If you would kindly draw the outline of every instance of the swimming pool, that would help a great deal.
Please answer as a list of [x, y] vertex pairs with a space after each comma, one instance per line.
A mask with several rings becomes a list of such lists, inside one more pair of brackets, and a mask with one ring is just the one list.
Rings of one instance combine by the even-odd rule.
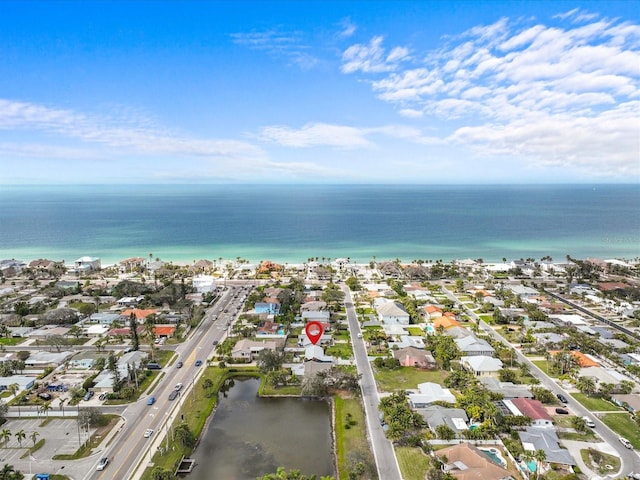
[[506, 467], [506, 462], [502, 456], [501, 452], [497, 449], [493, 448], [487, 449], [479, 449], [482, 453], [486, 455], [492, 462], [502, 467]]

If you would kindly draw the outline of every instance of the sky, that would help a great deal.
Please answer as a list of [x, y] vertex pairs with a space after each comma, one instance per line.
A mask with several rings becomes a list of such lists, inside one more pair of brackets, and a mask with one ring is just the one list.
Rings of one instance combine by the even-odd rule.
[[123, 1], [42, 2], [0, 1], [0, 184], [329, 183], [507, 184], [512, 183], [640, 183], [640, 1], [364, 1]]

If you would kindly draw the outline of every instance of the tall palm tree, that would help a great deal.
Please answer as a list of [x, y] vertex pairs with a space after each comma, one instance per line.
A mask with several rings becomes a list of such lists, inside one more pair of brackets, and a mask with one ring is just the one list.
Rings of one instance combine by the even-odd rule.
[[26, 438], [26, 434], [24, 430], [22, 429], [15, 433], [15, 437], [16, 437], [19, 443], [20, 447], [22, 446], [22, 440], [24, 440]]
[[0, 441], [6, 446], [9, 440], [12, 435], [11, 431], [8, 429], [5, 428], [0, 431]]
[[539, 478], [541, 465], [546, 459], [546, 454], [544, 450], [540, 449], [535, 452], [534, 457], [535, 458], [537, 462], [536, 476], [537, 480]]
[[30, 439], [32, 440], [33, 444], [34, 448], [35, 447], [37, 438], [40, 434], [36, 431], [33, 431], [30, 435]]
[[46, 402], [48, 403], [45, 403], [40, 407], [42, 412], [45, 413], [47, 413], [46, 414], [48, 418], [48, 411], [51, 409], [50, 402]]

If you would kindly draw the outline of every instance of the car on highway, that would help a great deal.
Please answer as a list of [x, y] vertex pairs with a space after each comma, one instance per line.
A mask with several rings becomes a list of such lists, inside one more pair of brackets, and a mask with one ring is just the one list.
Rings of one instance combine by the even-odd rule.
[[202, 361], [198, 359], [197, 361], [196, 359], [195, 366], [198, 367], [202, 365]]
[[218, 340], [214, 340], [213, 343], [214, 346], [218, 345], [219, 341]]
[[178, 361], [176, 364], [176, 368], [182, 368], [183, 364], [183, 362], [182, 361]]
[[109, 463], [109, 459], [108, 457], [104, 457], [102, 458], [101, 458], [96, 468], [96, 470], [100, 471], [104, 470]]
[[149, 438], [154, 432], [154, 430], [152, 429], [146, 429], [144, 433], [144, 438]]
[[147, 405], [153, 405], [155, 402], [155, 398], [154, 396], [150, 396], [147, 402]]
[[568, 401], [566, 397], [562, 394], [557, 394], [557, 397], [561, 402], [565, 404], [569, 402]]
[[623, 437], [620, 437], [618, 438], [620, 442], [624, 447], [629, 449], [633, 449], [633, 446], [630, 441]]
[[176, 391], [180, 391], [183, 387], [183, 384], [181, 383], [177, 383], [174, 388]]
[[168, 398], [171, 402], [172, 401], [178, 396], [179, 392], [177, 390], [173, 390], [170, 394]]

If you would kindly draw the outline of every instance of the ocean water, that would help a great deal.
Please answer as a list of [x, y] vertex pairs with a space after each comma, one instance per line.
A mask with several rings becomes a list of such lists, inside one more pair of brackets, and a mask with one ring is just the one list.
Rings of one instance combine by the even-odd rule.
[[348, 257], [358, 262], [399, 258], [404, 261], [472, 258], [493, 261], [551, 255], [557, 261], [569, 255], [578, 258], [640, 258], [640, 185], [546, 185], [474, 186], [363, 185], [320, 186], [316, 185], [160, 185], [88, 186], [0, 186], [0, 258], [64, 260], [68, 263], [83, 255], [100, 257], [105, 265], [133, 256], [160, 258], [167, 261], [186, 262], [201, 259], [246, 259], [253, 262], [267, 259], [298, 264], [311, 257], [326, 258]]

